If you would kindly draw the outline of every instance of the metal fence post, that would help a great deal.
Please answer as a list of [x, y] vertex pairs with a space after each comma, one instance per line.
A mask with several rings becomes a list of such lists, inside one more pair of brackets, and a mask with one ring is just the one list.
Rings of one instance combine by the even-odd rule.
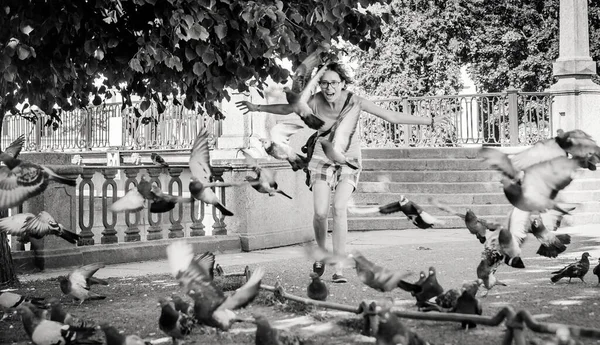
[[517, 146], [519, 143], [519, 130], [518, 107], [518, 94], [519, 90], [517, 89], [511, 84], [506, 91], [508, 100], [509, 129], [510, 145], [513, 146]]

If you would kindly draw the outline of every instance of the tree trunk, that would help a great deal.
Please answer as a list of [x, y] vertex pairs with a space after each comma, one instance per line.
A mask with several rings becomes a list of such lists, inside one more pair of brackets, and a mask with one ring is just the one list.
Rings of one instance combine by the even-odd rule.
[[[8, 286], [12, 286], [18, 283], [18, 279], [14, 268], [11, 251], [8, 241], [7, 235], [4, 231], [0, 231], [0, 289]], [[0, 139], [2, 134], [3, 121], [6, 110], [2, 103], [0, 105]], [[0, 218], [8, 217], [8, 210], [0, 210]], [[4, 88], [0, 86], [0, 100], [4, 95]]]

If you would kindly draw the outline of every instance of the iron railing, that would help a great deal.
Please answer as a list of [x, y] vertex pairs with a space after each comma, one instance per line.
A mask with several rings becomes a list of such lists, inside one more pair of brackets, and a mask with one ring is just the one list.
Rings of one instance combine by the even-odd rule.
[[[225, 218], [214, 206], [195, 200], [178, 204], [173, 210], [165, 213], [150, 213], [148, 207], [139, 212], [112, 213], [109, 209], [112, 203], [132, 188], [136, 187], [143, 175], [149, 176], [150, 181], [160, 187], [164, 192], [189, 198], [188, 185], [190, 175], [188, 166], [173, 166], [166, 168], [136, 166], [92, 167], [86, 166], [78, 179], [77, 192], [76, 214], [78, 229], [72, 229], [82, 237], [78, 245], [83, 246], [127, 242], [149, 241], [161, 239], [213, 235], [227, 235], [227, 229]], [[213, 167], [213, 180], [222, 181], [223, 169]], [[225, 188], [217, 187], [216, 192], [225, 206], [226, 201]], [[27, 248], [17, 241], [12, 241], [12, 250], [21, 251]], [[14, 208], [10, 214], [19, 213], [18, 209]], [[207, 213], [213, 217], [206, 217]]]
[[426, 117], [437, 117], [446, 116], [449, 121], [434, 128], [427, 126], [393, 124], [365, 112], [361, 117], [361, 135], [363, 147], [452, 147], [473, 144], [481, 144], [497, 146], [510, 146], [529, 145], [552, 135], [551, 120], [553, 96], [549, 93], [537, 93], [521, 92], [515, 89], [509, 89], [504, 92], [498, 93], [443, 96], [392, 98], [375, 101], [381, 106], [396, 111], [402, 111], [408, 114]]
[[133, 106], [122, 109], [122, 103], [109, 103], [62, 113], [60, 125], [55, 129], [45, 126], [49, 116], [41, 112], [28, 112], [22, 115], [5, 115], [2, 131], [2, 148], [6, 146], [20, 135], [25, 135], [25, 144], [24, 151], [54, 151], [59, 152], [116, 149], [138, 150], [155, 149], [189, 149], [199, 129], [206, 126], [213, 137], [221, 136], [221, 123], [210, 116], [190, 110], [181, 105], [168, 104], [164, 113], [158, 114], [157, 105], [153, 104], [144, 112], [138, 112], [141, 116], [137, 117], [134, 109], [139, 107], [139, 102], [134, 102]]

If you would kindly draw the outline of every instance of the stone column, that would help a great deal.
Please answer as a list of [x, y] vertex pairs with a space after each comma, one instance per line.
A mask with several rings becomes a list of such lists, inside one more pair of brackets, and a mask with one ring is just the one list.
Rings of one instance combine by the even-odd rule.
[[[23, 205], [23, 213], [29, 212], [36, 215], [42, 211], [46, 211], [67, 229], [73, 232], [78, 232], [77, 213], [76, 202], [77, 204], [76, 188], [51, 181], [45, 191], [41, 194], [26, 201]], [[35, 266], [40, 269], [78, 265], [82, 263], [82, 256], [77, 246], [68, 242], [57, 236], [47, 236], [39, 240], [32, 239], [31, 248], [34, 253], [33, 258]], [[83, 171], [82, 166], [71, 165], [71, 158], [70, 154], [54, 153], [25, 153], [20, 156], [24, 160], [46, 165], [59, 175], [70, 178], [77, 178]]]
[[570, 130], [578, 128], [584, 130], [598, 141], [600, 137], [600, 86], [592, 81], [592, 76], [596, 74], [596, 62], [590, 57], [589, 48], [589, 33], [587, 1], [579, 0], [560, 0], [560, 16], [559, 57], [553, 64], [553, 74], [559, 80], [547, 90], [554, 94], [554, 103], [552, 109], [552, 128], [555, 136], [557, 129]]

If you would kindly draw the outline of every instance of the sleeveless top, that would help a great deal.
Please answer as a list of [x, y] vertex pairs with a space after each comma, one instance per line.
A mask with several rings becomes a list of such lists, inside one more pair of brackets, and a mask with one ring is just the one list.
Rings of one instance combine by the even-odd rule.
[[[353, 94], [352, 95], [347, 105], [336, 118], [332, 118], [321, 115], [318, 104], [314, 99], [315, 96], [312, 96], [308, 103], [316, 117], [324, 121], [322, 128], [318, 130], [319, 134], [324, 132], [333, 127], [332, 132], [325, 136], [328, 140], [332, 141], [335, 135], [337, 127], [341, 121], [341, 117], [346, 118], [351, 121], [354, 127], [354, 131], [351, 135], [345, 154], [346, 158], [353, 163], [360, 166], [361, 158], [360, 125], [360, 114], [362, 109], [361, 102], [361, 98]], [[315, 147], [312, 159], [318, 159], [330, 163], [334, 165], [335, 163], [328, 159], [323, 150], [321, 145], [315, 145]]]

